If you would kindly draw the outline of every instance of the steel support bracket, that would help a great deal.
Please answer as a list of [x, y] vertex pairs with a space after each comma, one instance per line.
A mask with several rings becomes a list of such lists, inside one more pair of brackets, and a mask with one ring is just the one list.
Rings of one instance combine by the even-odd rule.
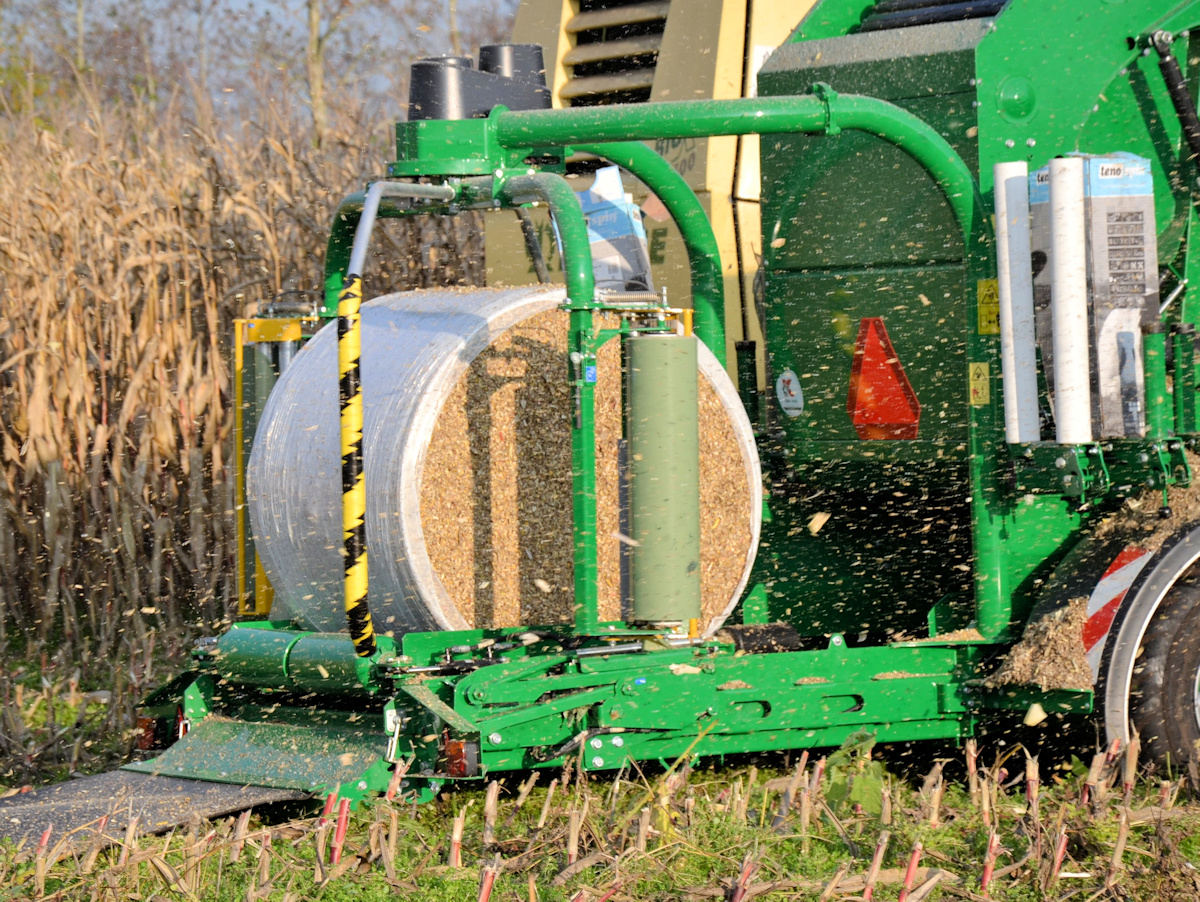
[[823, 103], [825, 118], [824, 133], [831, 136], [840, 134], [841, 128], [835, 120], [831, 104], [838, 99], [839, 94], [828, 84], [823, 82], [817, 82], [812, 85], [811, 92]]
[[1092, 500], [1106, 494], [1112, 486], [1103, 448], [1097, 443], [1072, 445], [1047, 442], [1009, 444], [1013, 490], [1019, 494], [1057, 494], [1082, 501]]
[[1182, 441], [1177, 439], [1159, 440], [1115, 440], [1104, 447], [1104, 456], [1110, 467], [1114, 484], [1119, 489], [1132, 488], [1138, 486], [1154, 489], [1163, 489], [1169, 486], [1186, 485], [1190, 483], [1190, 470]]

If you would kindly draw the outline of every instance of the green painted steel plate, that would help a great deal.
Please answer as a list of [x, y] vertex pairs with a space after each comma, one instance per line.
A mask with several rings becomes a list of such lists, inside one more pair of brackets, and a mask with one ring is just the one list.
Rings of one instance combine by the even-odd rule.
[[126, 770], [176, 777], [310, 791], [323, 787], [356, 781], [385, 754], [387, 736], [375, 730], [323, 724], [250, 723], [211, 715], [192, 728], [185, 737], [155, 759], [126, 766]]

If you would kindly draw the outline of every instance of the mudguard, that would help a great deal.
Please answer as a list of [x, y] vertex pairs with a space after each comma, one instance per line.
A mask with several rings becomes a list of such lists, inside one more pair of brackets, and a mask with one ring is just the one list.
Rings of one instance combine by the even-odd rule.
[[1082, 596], [1089, 599], [1081, 639], [1095, 685], [1097, 713], [1102, 717], [1108, 740], [1129, 741], [1129, 696], [1134, 667], [1147, 627], [1172, 585], [1200, 559], [1200, 523], [1185, 523], [1161, 541], [1136, 531], [1115, 529], [1084, 537], [1061, 561], [1049, 578], [1029, 619], [1030, 623]]

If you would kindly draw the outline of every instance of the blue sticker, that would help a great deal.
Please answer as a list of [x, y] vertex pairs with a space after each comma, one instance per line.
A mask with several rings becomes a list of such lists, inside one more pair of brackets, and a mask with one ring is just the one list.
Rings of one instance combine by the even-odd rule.
[[585, 383], [593, 384], [597, 382], [597, 365], [587, 365], [584, 370]]

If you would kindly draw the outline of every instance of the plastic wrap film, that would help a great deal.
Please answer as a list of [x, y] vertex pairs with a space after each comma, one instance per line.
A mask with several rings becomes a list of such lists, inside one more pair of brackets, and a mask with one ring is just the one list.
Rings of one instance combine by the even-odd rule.
[[[380, 634], [470, 627], [430, 563], [421, 520], [421, 486], [426, 456], [442, 408], [472, 361], [505, 331], [520, 321], [558, 306], [565, 298], [561, 289], [520, 288], [407, 292], [378, 298], [363, 305], [364, 456], [367, 487], [367, 540], [370, 582], [368, 600]], [[293, 619], [312, 630], [345, 630], [341, 599], [342, 558], [340, 471], [335, 330], [327, 327], [310, 340], [278, 382], [262, 414], [247, 472], [247, 496], [256, 547], [276, 593], [272, 619]], [[704, 626], [710, 632], [718, 628], [737, 602], [748, 578], [761, 527], [761, 475], [752, 430], [732, 383], [710, 352], [701, 346], [698, 365], [730, 417], [745, 469], [751, 537], [742, 578], [723, 613]]]

